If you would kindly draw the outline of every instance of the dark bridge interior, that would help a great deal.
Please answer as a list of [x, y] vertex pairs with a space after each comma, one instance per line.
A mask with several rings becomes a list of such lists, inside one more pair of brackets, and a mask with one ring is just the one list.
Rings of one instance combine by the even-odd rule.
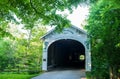
[[67, 39], [62, 39], [64, 40], [60, 40], [56, 41], [49, 46], [48, 51], [48, 68], [85, 68], [85, 49], [83, 45], [79, 42], [75, 40]]

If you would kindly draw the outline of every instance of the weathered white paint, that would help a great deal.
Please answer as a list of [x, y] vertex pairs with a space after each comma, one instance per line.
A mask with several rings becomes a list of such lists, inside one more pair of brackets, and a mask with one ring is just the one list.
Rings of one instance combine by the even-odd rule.
[[83, 45], [85, 49], [85, 56], [86, 60], [85, 63], [85, 67], [86, 71], [91, 71], [91, 56], [90, 49], [90, 45], [88, 41], [88, 37], [86, 32], [74, 26], [72, 26], [68, 28], [64, 28], [62, 32], [60, 33], [56, 32], [55, 29], [55, 28], [49, 32], [44, 36], [41, 38], [44, 40], [43, 51], [43, 59], [42, 66], [42, 70], [47, 71], [48, 67], [47, 68], [47, 63], [48, 49], [50, 45], [54, 42], [58, 40], [66, 39], [70, 39], [75, 40], [83, 44]]

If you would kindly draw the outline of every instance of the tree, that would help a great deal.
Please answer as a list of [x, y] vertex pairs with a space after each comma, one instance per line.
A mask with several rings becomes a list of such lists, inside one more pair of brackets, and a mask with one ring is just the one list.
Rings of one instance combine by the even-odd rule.
[[60, 30], [64, 27], [66, 27], [70, 26], [70, 22], [67, 18], [66, 20], [66, 15], [61, 15], [56, 12], [61, 11], [63, 11], [67, 9], [71, 12], [72, 12], [73, 8], [75, 8], [83, 2], [86, 3], [94, 3], [98, 0], [0, 0], [0, 31], [1, 35], [0, 36], [7, 36], [11, 34], [5, 30], [9, 27], [6, 25], [10, 22], [14, 22], [18, 24], [22, 23], [23, 24], [28, 28], [30, 29], [30, 28], [34, 27], [35, 22], [38, 21], [42, 24], [47, 25], [54, 26], [58, 26], [58, 30]]
[[6, 38], [6, 40], [4, 39], [0, 39], [0, 71], [4, 71], [6, 68], [13, 67], [14, 65], [14, 61], [13, 63], [14, 58], [14, 54], [13, 56], [14, 52], [14, 48], [13, 50], [11, 43], [12, 45], [11, 41]]
[[14, 68], [18, 70], [18, 73], [22, 72], [20, 71], [25, 71], [31, 73], [35, 73], [40, 71], [41, 70], [42, 58], [42, 48], [43, 44], [41, 40], [39, 38], [44, 34], [46, 33], [46, 29], [45, 27], [41, 27], [40, 25], [38, 26], [37, 26], [33, 28], [30, 30], [29, 29], [27, 34], [26, 32], [27, 36], [27, 39], [26, 37], [25, 39], [23, 34], [22, 37], [18, 38], [17, 37], [15, 41], [16, 47], [16, 51], [14, 52], [17, 52], [13, 55], [15, 55], [15, 61], [16, 67]]
[[13, 22], [25, 24], [25, 25], [27, 28], [31, 28], [34, 27], [34, 23], [37, 21], [39, 21], [42, 23], [40, 24], [55, 25], [59, 27], [59, 29], [62, 29], [63, 26], [66, 27], [70, 25], [70, 21], [66, 19], [66, 16], [63, 16], [59, 14], [57, 14], [57, 11], [64, 11], [66, 9], [70, 9], [68, 10], [72, 11], [73, 7], [77, 7], [82, 0], [61, 0], [63, 1], [59, 0], [1, 0], [0, 3], [0, 9], [1, 7], [0, 14], [0, 25], [1, 23], [0, 29], [2, 30], [1, 32], [2, 34], [6, 33], [6, 29], [4, 29], [4, 27], [7, 28], [5, 24], [4, 26], [5, 22], [7, 25], [7, 23], [12, 21]]
[[[104, 76], [108, 78], [109, 77], [105, 75], [108, 75], [110, 73], [110, 79], [116, 79], [116, 76], [112, 76], [111, 74], [116, 75], [117, 75], [120, 63], [118, 61], [120, 60], [119, 56], [120, 56], [119, 50], [120, 52], [120, 45], [119, 47], [120, 39], [120, 11], [120, 7], [119, 5], [120, 1], [115, 2], [114, 0], [108, 1], [100, 0], [100, 1], [93, 5], [91, 9], [89, 10], [91, 10], [88, 21], [88, 25], [86, 25], [86, 28], [91, 37], [92, 47], [92, 59], [93, 69], [92, 73], [96, 76], [99, 74], [100, 77], [104, 77]], [[101, 74], [99, 73], [102, 72]]]

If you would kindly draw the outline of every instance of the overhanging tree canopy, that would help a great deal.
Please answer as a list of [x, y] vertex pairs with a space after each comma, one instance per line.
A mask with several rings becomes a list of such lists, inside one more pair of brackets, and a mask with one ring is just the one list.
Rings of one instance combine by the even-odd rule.
[[[25, 25], [27, 28], [31, 28], [33, 27], [35, 22], [38, 21], [42, 23], [43, 24], [58, 26], [60, 30], [61, 29], [64, 27], [66, 27], [70, 25], [70, 22], [67, 18], [66, 20], [66, 16], [63, 16], [59, 14], [57, 14], [57, 11], [65, 11], [63, 10], [68, 9], [71, 13], [73, 8], [73, 7], [77, 7], [81, 2], [90, 2], [88, 1], [94, 2], [98, 0], [0, 0], [0, 25], [1, 35], [6, 33], [8, 35], [6, 32], [7, 23], [10, 21], [14, 21], [13, 22], [25, 24]], [[16, 16], [22, 21], [19, 21], [15, 18], [15, 14]]]

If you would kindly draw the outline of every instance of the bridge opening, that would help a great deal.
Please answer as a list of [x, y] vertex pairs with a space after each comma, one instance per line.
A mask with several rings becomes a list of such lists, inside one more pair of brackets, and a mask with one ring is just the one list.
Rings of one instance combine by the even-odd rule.
[[48, 61], [47, 63], [48, 69], [53, 68], [80, 68], [84, 69], [85, 67], [85, 47], [79, 42], [75, 40], [67, 39], [61, 39], [63, 40], [59, 40], [52, 43], [48, 48]]

